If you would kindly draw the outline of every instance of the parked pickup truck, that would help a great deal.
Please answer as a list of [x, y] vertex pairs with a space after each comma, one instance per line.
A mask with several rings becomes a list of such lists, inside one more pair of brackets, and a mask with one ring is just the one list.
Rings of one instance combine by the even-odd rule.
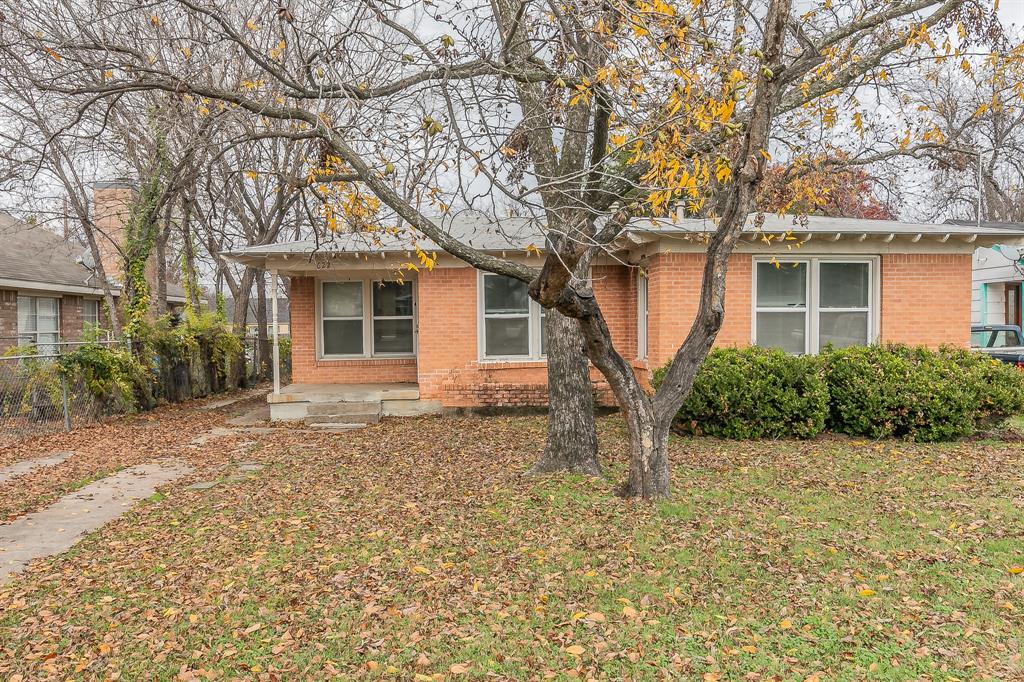
[[1013, 325], [980, 325], [971, 327], [971, 345], [973, 349], [987, 354], [994, 358], [1006, 363], [1014, 365], [1020, 369], [1024, 369], [1024, 336], [1020, 327]]

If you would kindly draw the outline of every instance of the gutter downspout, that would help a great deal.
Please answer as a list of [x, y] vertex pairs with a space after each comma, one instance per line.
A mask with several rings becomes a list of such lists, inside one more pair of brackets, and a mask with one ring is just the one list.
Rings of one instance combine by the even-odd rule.
[[279, 353], [278, 290], [278, 271], [274, 268], [271, 272], [272, 285], [271, 289], [272, 301], [272, 348], [273, 370], [273, 392], [276, 396], [280, 394], [280, 362]]

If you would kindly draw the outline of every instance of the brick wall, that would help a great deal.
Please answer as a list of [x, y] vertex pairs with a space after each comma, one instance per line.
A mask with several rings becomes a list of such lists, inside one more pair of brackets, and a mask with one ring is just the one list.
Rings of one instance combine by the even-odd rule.
[[61, 341], [81, 341], [83, 334], [83, 312], [84, 305], [82, 296], [74, 295], [64, 295], [59, 301], [59, 321]]
[[11, 347], [18, 345], [17, 340], [18, 329], [17, 328], [17, 290], [0, 289], [0, 354]]
[[322, 360], [317, 358], [316, 342], [315, 281], [312, 277], [291, 279], [291, 300], [292, 382], [297, 383], [323, 384], [332, 383], [415, 383], [417, 378], [416, 360], [411, 358], [389, 359]]
[[944, 344], [968, 346], [971, 320], [972, 274], [972, 254], [889, 254], [881, 256], [881, 341], [887, 341], [934, 346]]
[[[544, 362], [480, 362], [477, 354], [477, 273], [469, 267], [455, 267], [421, 273], [416, 281], [418, 320], [418, 359], [316, 361], [315, 338], [315, 281], [311, 278], [292, 279], [293, 380], [298, 383], [419, 382], [421, 398], [442, 400], [449, 407], [544, 405], [547, 400], [546, 367]], [[672, 357], [688, 332], [697, 308], [704, 257], [701, 253], [674, 253], [653, 255], [648, 264], [648, 363], [634, 361], [637, 346], [636, 269], [605, 264], [594, 268], [594, 291], [604, 311], [616, 346], [646, 381], [648, 367], [659, 367]], [[967, 343], [971, 300], [971, 255], [918, 255], [888, 255], [881, 257], [882, 340], [934, 346], [943, 343]], [[751, 339], [751, 283], [753, 258], [748, 254], [734, 254], [727, 277], [726, 310], [723, 327], [716, 340], [718, 346], [747, 346]], [[613, 403], [606, 382], [593, 370], [594, 387], [602, 404]], [[937, 304], [936, 292], [941, 292], [941, 304]]]
[[[652, 256], [648, 265], [648, 357], [651, 368], [659, 367], [671, 359], [688, 334], [697, 310], [705, 258], [703, 253], [663, 253]], [[731, 259], [726, 281], [726, 296], [725, 317], [722, 328], [716, 340], [716, 346], [749, 346], [751, 339], [751, 299], [752, 257], [748, 254], [734, 254]]]

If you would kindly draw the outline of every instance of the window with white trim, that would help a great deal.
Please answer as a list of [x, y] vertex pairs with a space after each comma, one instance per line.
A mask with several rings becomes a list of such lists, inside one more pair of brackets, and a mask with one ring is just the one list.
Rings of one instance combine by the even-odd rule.
[[83, 329], [96, 329], [99, 325], [99, 301], [95, 299], [83, 299]]
[[838, 348], [856, 345], [866, 345], [874, 340], [874, 297], [873, 262], [869, 260], [847, 260], [812, 258], [786, 261], [757, 261], [755, 266], [754, 343], [766, 347], [779, 348], [791, 354], [815, 353], [830, 344]]
[[529, 297], [527, 284], [516, 279], [491, 273], [482, 273], [480, 281], [481, 289], [481, 355], [487, 359], [497, 359], [540, 360], [545, 356], [547, 348], [545, 324], [547, 311]]
[[50, 297], [17, 296], [18, 329], [19, 343], [36, 345], [39, 354], [49, 354], [57, 352], [57, 344], [59, 340], [59, 299]]
[[415, 315], [412, 282], [387, 282], [368, 280], [350, 281], [326, 281], [321, 283], [320, 317], [321, 355], [325, 358], [337, 358], [410, 356], [415, 354]]

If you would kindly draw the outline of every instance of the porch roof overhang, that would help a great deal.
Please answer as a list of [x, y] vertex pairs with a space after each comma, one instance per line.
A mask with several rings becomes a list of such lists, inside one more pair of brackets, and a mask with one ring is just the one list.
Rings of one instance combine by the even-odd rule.
[[[915, 244], [924, 242], [957, 243], [969, 244], [975, 247], [999, 244], [1024, 244], [1024, 224], [1010, 223], [985, 223], [981, 225], [962, 223], [924, 223], [817, 216], [803, 216], [767, 214], [762, 216], [750, 215], [744, 227], [742, 239], [750, 242], [783, 241], [788, 234], [802, 241], [831, 241], [852, 240], [862, 242], [870, 240], [890, 244], [898, 240]], [[636, 238], [647, 243], [667, 238], [703, 238], [712, 234], [718, 225], [712, 219], [682, 219], [678, 220], [649, 220], [631, 225], [631, 231]]]

